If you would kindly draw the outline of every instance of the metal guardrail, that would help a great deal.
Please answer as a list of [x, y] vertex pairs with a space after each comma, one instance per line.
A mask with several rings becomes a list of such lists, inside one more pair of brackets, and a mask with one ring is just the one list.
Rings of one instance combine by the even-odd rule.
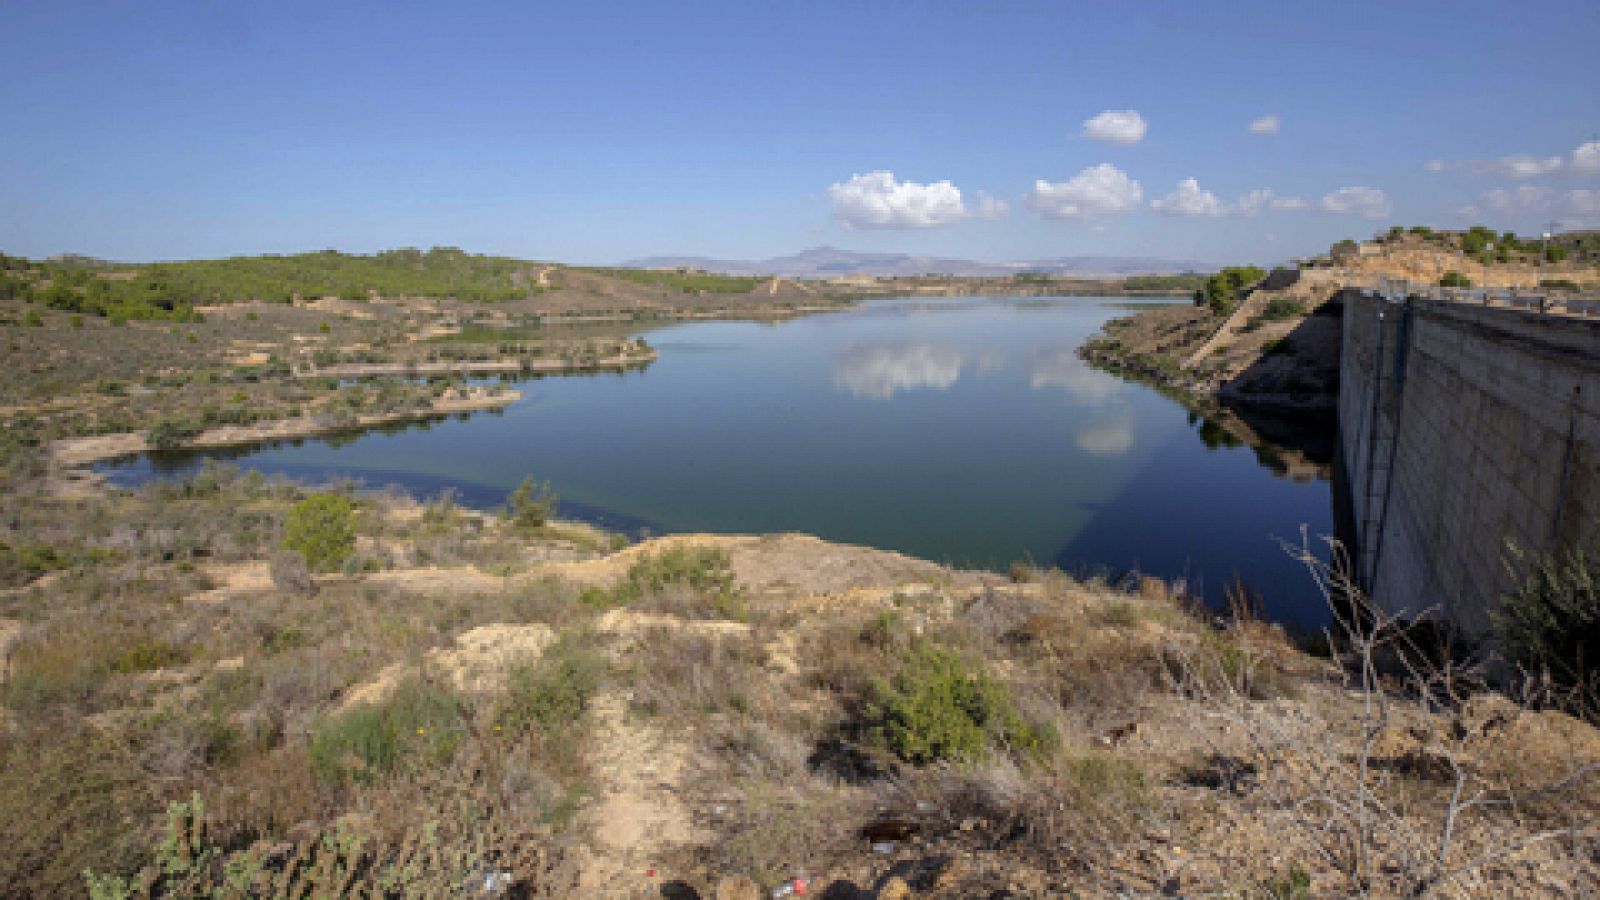
[[1506, 288], [1484, 289], [1442, 287], [1436, 284], [1384, 277], [1350, 279], [1345, 283], [1349, 286], [1370, 289], [1392, 301], [1419, 297], [1436, 302], [1519, 309], [1538, 313], [1595, 318], [1600, 318], [1600, 293]]

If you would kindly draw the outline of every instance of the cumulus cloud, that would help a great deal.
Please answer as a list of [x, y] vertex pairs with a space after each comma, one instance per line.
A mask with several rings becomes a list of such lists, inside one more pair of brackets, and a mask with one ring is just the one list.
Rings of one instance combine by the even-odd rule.
[[1135, 144], [1142, 140], [1147, 132], [1148, 124], [1141, 114], [1134, 110], [1106, 110], [1082, 123], [1084, 137], [1094, 140], [1122, 144]]
[[1342, 187], [1327, 194], [1321, 200], [1321, 208], [1326, 212], [1357, 215], [1369, 219], [1381, 219], [1391, 215], [1392, 205], [1385, 192], [1380, 189], [1362, 186]]
[[1576, 189], [1559, 192], [1545, 187], [1522, 186], [1513, 190], [1497, 189], [1483, 193], [1476, 204], [1463, 210], [1464, 214], [1475, 216], [1485, 212], [1506, 218], [1555, 217], [1561, 227], [1584, 227], [1600, 224], [1600, 190]]
[[1548, 177], [1563, 175], [1577, 177], [1600, 175], [1600, 140], [1582, 143], [1567, 158], [1560, 155], [1538, 156], [1527, 154], [1514, 154], [1491, 160], [1471, 160], [1455, 162], [1436, 160], [1429, 161], [1424, 168], [1431, 172], [1456, 171], [1478, 176], [1517, 180]]
[[1540, 158], [1524, 155], [1506, 156], [1483, 166], [1486, 174], [1512, 179], [1522, 179], [1542, 177], [1559, 173], [1564, 165], [1563, 159], [1559, 156]]
[[970, 218], [994, 218], [1007, 212], [1007, 205], [978, 191], [975, 203], [970, 207], [964, 202], [961, 190], [948, 180], [925, 184], [909, 181], [898, 181], [891, 171], [879, 170], [855, 175], [849, 181], [833, 184], [827, 190], [835, 218], [848, 229], [882, 228], [887, 229], [927, 228], [951, 224]]
[[1248, 125], [1248, 133], [1256, 135], [1275, 135], [1279, 133], [1281, 128], [1281, 119], [1275, 114], [1268, 114], [1255, 119]]
[[1600, 139], [1582, 144], [1573, 152], [1570, 167], [1572, 174], [1583, 176], [1600, 175]]
[[1164, 215], [1185, 217], [1222, 216], [1229, 212], [1227, 205], [1209, 191], [1202, 189], [1195, 178], [1188, 178], [1179, 182], [1174, 191], [1161, 198], [1152, 201], [1150, 205], [1153, 210]]
[[1548, 188], [1528, 186], [1523, 186], [1512, 190], [1498, 189], [1487, 192], [1480, 197], [1479, 207], [1493, 214], [1503, 216], [1522, 215], [1549, 211], [1555, 192]]
[[965, 360], [962, 352], [957, 348], [927, 343], [888, 343], [851, 346], [836, 358], [833, 370], [834, 384], [858, 397], [888, 399], [900, 391], [919, 389], [948, 390], [959, 378]]
[[1036, 390], [1061, 389], [1082, 403], [1097, 405], [1114, 398], [1121, 390], [1122, 380], [1091, 367], [1077, 356], [1076, 348], [1067, 347], [1036, 351], [1028, 360], [1027, 367], [1031, 387]]
[[1005, 201], [997, 199], [982, 191], [976, 191], [975, 196], [975, 203], [968, 208], [968, 217], [982, 219], [993, 219], [1003, 217], [1009, 213], [1009, 204]]
[[1139, 182], [1109, 163], [1103, 163], [1086, 169], [1064, 182], [1037, 181], [1026, 197], [1026, 204], [1041, 216], [1047, 218], [1088, 220], [1136, 210], [1142, 201], [1143, 193]]

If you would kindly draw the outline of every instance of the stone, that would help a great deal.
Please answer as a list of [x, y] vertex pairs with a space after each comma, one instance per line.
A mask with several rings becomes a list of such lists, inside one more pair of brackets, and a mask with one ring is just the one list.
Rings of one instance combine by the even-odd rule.
[[725, 876], [717, 885], [714, 894], [714, 900], [761, 900], [761, 894], [757, 885], [749, 877], [742, 875]]
[[898, 876], [891, 876], [879, 889], [876, 896], [877, 900], [909, 900], [912, 895], [910, 888], [904, 879]]

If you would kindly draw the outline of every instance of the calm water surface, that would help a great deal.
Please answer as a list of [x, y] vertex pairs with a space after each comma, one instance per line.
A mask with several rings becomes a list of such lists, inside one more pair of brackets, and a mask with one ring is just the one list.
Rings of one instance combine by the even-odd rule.
[[[1209, 447], [1192, 416], [1179, 404], [1147, 387], [1089, 368], [1073, 352], [1108, 319], [1126, 313], [1116, 300], [1099, 298], [995, 299], [880, 300], [855, 310], [776, 324], [717, 322], [676, 325], [648, 333], [661, 358], [642, 372], [522, 381], [523, 399], [501, 412], [329, 442], [315, 440], [228, 453], [244, 466], [304, 478], [357, 477], [374, 486], [397, 483], [423, 495], [454, 487], [468, 503], [492, 506], [528, 474], [553, 483], [565, 513], [635, 530], [742, 532], [800, 531], [962, 565], [999, 568], [1020, 559], [1087, 573], [1136, 570], [1186, 579], [1215, 600], [1235, 575], [1264, 594], [1269, 615], [1294, 625], [1317, 626], [1326, 616], [1303, 570], [1285, 556], [1274, 538], [1332, 532], [1328, 483], [1297, 483], [1274, 475], [1245, 447]], [[102, 470], [124, 485], [195, 470], [203, 457], [189, 456], [111, 464]]]

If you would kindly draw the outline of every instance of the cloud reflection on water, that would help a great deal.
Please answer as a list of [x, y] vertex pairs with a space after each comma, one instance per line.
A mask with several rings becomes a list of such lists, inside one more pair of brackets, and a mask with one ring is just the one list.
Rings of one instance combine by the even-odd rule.
[[1120, 391], [1122, 381], [1111, 375], [1094, 369], [1077, 356], [1075, 347], [1063, 347], [1037, 351], [1030, 357], [1027, 366], [1031, 387], [1036, 390], [1055, 388], [1063, 390], [1079, 401], [1090, 404], [1103, 404], [1114, 398]]
[[834, 384], [856, 396], [887, 399], [900, 391], [921, 389], [948, 390], [959, 378], [967, 356], [958, 348], [930, 343], [903, 343], [855, 344], [837, 356], [833, 370]]

